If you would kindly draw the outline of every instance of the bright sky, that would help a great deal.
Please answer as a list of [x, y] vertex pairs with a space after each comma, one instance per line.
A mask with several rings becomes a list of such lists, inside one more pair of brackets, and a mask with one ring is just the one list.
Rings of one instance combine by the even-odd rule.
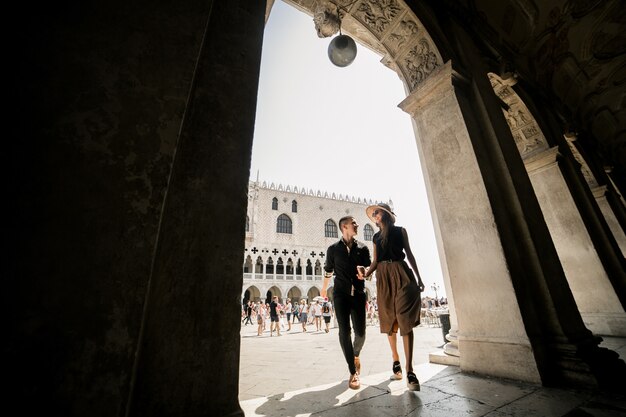
[[259, 171], [259, 180], [294, 186], [381, 201], [392, 200], [397, 218], [396, 225], [405, 227], [426, 288], [425, 295], [435, 296], [431, 286], [434, 282], [439, 286], [438, 295], [445, 295], [441, 270], [428, 203], [410, 116], [396, 106], [406, 97], [403, 85], [396, 73], [380, 63], [380, 56], [357, 43], [357, 57], [351, 65], [343, 68], [336, 67], [328, 60], [327, 49], [332, 38], [318, 38], [311, 17], [278, 0], [273, 7], [265, 30], [251, 172], [253, 181]]

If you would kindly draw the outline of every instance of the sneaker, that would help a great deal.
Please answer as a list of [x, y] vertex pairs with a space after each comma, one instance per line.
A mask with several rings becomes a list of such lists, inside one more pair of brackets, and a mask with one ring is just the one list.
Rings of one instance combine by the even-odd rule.
[[360, 358], [355, 356], [354, 361], [355, 366], [357, 375], [358, 374], [359, 376], [360, 374], [361, 367]]
[[410, 391], [420, 391], [420, 384], [414, 372], [410, 371], [408, 372], [407, 373], [407, 386]]
[[360, 383], [358, 374], [359, 373], [351, 374], [351, 375], [349, 379], [349, 388], [352, 389], [356, 390], [360, 388]]
[[401, 380], [402, 378], [402, 371], [401, 366], [399, 361], [394, 361], [393, 363], [391, 380]]

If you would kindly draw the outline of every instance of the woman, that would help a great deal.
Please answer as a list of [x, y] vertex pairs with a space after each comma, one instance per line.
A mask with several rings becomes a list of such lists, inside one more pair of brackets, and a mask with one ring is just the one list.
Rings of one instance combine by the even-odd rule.
[[[403, 345], [405, 354], [407, 375], [407, 385], [410, 390], [416, 391], [420, 390], [419, 382], [413, 370], [412, 362], [414, 338], [413, 328], [420, 324], [421, 300], [420, 294], [424, 289], [424, 285], [420, 276], [415, 259], [410, 249], [407, 232], [404, 228], [395, 226], [395, 215], [387, 204], [383, 203], [367, 207], [366, 214], [379, 227], [379, 231], [373, 236], [373, 261], [367, 270], [359, 269], [359, 275], [366, 279], [377, 270], [377, 296], [380, 332], [387, 333], [393, 360], [392, 370], [394, 379], [402, 379], [402, 370], [399, 359], [396, 334], [399, 330], [403, 340]], [[417, 280], [405, 261], [405, 255], [417, 277]]]

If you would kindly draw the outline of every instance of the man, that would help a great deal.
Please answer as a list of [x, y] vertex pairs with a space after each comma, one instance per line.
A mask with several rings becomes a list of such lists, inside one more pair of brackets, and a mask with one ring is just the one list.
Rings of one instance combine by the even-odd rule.
[[[357, 267], [369, 266], [371, 262], [369, 249], [362, 243], [358, 242], [353, 238], [357, 235], [358, 224], [354, 218], [350, 216], [339, 219], [339, 226], [342, 236], [340, 240], [328, 248], [324, 269], [325, 273], [321, 296], [326, 298], [328, 285], [331, 277], [335, 275], [333, 290], [334, 306], [339, 332], [339, 341], [350, 372], [349, 388], [354, 389], [360, 388], [360, 362], [359, 355], [364, 343], [366, 330], [365, 309], [366, 296], [364, 280], [359, 278]], [[351, 320], [354, 327], [355, 338], [353, 343], [351, 339]]]
[[270, 336], [274, 336], [273, 335], [274, 328], [277, 332], [277, 336], [281, 336], [280, 331], [279, 311], [278, 296], [274, 296], [270, 305]]

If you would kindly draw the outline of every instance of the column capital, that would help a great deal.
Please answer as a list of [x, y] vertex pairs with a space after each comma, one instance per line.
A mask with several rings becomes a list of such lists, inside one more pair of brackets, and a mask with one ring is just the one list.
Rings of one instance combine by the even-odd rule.
[[531, 156], [524, 160], [525, 167], [529, 175], [537, 172], [543, 169], [547, 168], [556, 164], [557, 158], [560, 154], [557, 146], [556, 146]]
[[604, 197], [607, 191], [607, 186], [605, 185], [598, 186], [591, 188], [592, 193], [594, 197], [594, 198], [598, 199], [599, 198]]
[[453, 91], [453, 76], [463, 78], [460, 74], [456, 73], [452, 68], [451, 61], [448, 61], [437, 68], [406, 97], [398, 106], [400, 109], [413, 116], [422, 108], [430, 104], [434, 101], [441, 100], [445, 94]]

